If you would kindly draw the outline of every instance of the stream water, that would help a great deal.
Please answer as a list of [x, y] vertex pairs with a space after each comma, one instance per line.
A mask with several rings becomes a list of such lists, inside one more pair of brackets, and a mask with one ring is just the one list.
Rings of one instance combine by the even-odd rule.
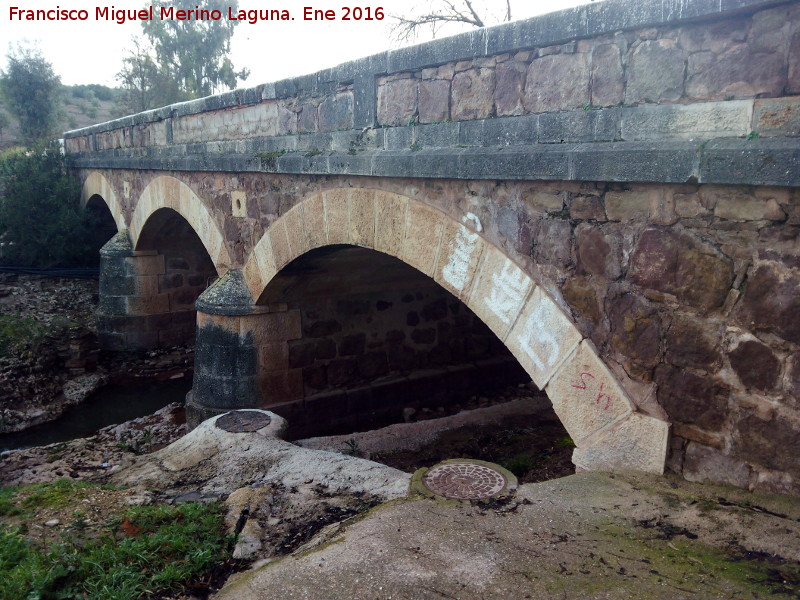
[[66, 441], [91, 435], [98, 430], [109, 425], [118, 424], [139, 417], [148, 415], [173, 402], [183, 402], [192, 384], [191, 376], [179, 379], [143, 384], [110, 385], [103, 388], [83, 403], [69, 410], [57, 420], [37, 426], [21, 432], [0, 435], [0, 452], [8, 450], [37, 446]]

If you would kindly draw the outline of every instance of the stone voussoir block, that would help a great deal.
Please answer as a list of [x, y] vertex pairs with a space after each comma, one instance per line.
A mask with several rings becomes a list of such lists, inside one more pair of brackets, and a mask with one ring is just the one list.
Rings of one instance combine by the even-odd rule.
[[441, 243], [442, 233], [444, 229], [445, 217], [442, 213], [434, 209], [419, 205], [409, 205], [407, 213], [406, 231], [401, 258], [407, 263], [429, 276], [433, 275]]
[[542, 288], [536, 287], [523, 308], [514, 326], [506, 337], [504, 342], [540, 389], [544, 388], [559, 366], [572, 352], [582, 338], [576, 327]]
[[578, 349], [555, 373], [545, 389], [557, 414], [572, 438], [579, 445], [585, 439], [600, 430], [619, 420], [633, 411], [633, 405], [610, 371], [598, 356], [596, 350], [589, 340], [583, 340]]
[[482, 254], [486, 244], [479, 233], [480, 225], [475, 216], [470, 213], [463, 220], [472, 227], [476, 227], [478, 231], [451, 220], [445, 221], [437, 264], [433, 277], [442, 286], [456, 296], [463, 299], [468, 293]]
[[501, 252], [487, 244], [469, 296], [465, 301], [475, 314], [501, 339], [505, 338], [534, 286], [533, 282], [527, 274]]
[[663, 474], [669, 436], [669, 423], [644, 414], [634, 412], [604, 431], [601, 436], [589, 445], [575, 448], [572, 459], [577, 467], [591, 471], [626, 471], [635, 470], [652, 473]]

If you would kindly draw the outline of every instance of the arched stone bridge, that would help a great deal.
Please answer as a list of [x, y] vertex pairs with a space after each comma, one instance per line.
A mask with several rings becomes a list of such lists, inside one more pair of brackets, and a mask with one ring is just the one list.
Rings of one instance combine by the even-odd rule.
[[103, 248], [99, 328], [108, 348], [161, 346], [197, 337], [195, 380], [187, 406], [194, 421], [235, 407], [269, 407], [304, 428], [320, 422], [350, 426], [364, 414], [374, 417], [409, 406], [434, 406], [498, 382], [530, 377], [546, 393], [576, 445], [574, 464], [585, 469], [664, 471], [665, 466], [691, 479], [716, 481], [760, 490], [800, 493], [797, 453], [800, 430], [800, 165], [800, 3], [756, 0], [612, 0], [361, 59], [318, 73], [150, 111], [66, 134], [64, 144], [83, 183], [83, 204], [107, 211], [112, 240]]

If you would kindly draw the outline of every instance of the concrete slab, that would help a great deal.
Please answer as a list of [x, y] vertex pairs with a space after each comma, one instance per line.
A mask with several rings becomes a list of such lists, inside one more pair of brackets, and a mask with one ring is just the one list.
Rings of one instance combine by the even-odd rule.
[[[783, 559], [783, 564], [800, 559], [800, 504], [795, 500], [759, 497], [728, 488], [704, 487], [673, 479], [643, 476], [614, 476], [585, 473], [543, 483], [523, 485], [508, 504], [488, 504], [420, 499], [399, 500], [374, 508], [365, 518], [328, 531], [293, 555], [231, 578], [215, 598], [219, 600], [316, 599], [347, 598], [352, 600], [447, 598], [464, 600], [553, 599], [606, 600], [652, 599], [663, 600], [709, 600], [790, 597], [790, 585], [769, 583], [766, 573]], [[762, 552], [776, 563], [756, 566], [740, 558], [748, 552]], [[754, 504], [772, 512], [752, 510]]]

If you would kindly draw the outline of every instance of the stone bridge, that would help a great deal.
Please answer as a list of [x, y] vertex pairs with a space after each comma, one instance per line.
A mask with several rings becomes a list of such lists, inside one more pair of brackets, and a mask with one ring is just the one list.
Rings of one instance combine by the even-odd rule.
[[305, 433], [322, 423], [343, 429], [384, 417], [397, 418], [404, 407], [435, 407], [499, 385], [531, 380], [546, 393], [576, 445], [573, 460], [583, 470], [673, 470], [687, 477], [770, 491], [800, 493], [800, 293], [800, 3], [757, 0], [611, 0], [368, 57], [314, 74], [170, 106], [65, 134], [65, 144], [83, 184], [83, 204], [106, 214], [111, 241], [103, 248], [99, 329], [107, 348], [151, 347], [196, 339], [196, 371], [187, 406], [192, 422], [237, 407], [269, 407]]

